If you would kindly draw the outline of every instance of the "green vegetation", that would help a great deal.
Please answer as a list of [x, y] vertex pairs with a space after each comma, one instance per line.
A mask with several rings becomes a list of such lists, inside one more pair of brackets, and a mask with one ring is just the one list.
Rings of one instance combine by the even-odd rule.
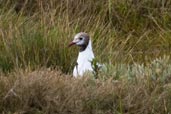
[[[0, 113], [33, 113], [40, 114], [44, 113], [75, 114], [107, 114], [112, 113], [121, 114], [125, 113], [134, 114], [157, 114], [171, 113], [171, 88], [170, 84], [171, 68], [170, 58], [171, 46], [171, 1], [157, 0], [67, 0], [5, 0], [1, 0], [0, 9], [0, 99]], [[92, 38], [94, 52], [98, 61], [106, 64], [107, 67], [102, 72], [98, 72], [97, 80], [90, 76], [86, 76], [81, 79], [75, 79], [65, 74], [71, 74], [74, 65], [76, 60], [78, 50], [76, 47], [69, 50], [68, 44], [76, 33], [82, 31], [86, 31]]]

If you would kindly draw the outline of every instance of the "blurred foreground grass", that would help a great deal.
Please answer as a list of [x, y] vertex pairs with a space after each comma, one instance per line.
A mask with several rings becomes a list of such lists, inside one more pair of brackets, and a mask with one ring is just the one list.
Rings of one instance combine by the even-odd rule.
[[4, 114], [10, 114], [14, 113], [19, 114], [23, 113], [36, 114], [90, 114], [123, 114], [127, 113], [136, 114], [169, 114], [171, 111], [171, 83], [170, 85], [171, 77], [171, 65], [168, 56], [163, 59], [157, 59], [147, 66], [134, 65], [130, 66], [123, 65], [117, 66], [113, 66], [114, 70], [112, 74], [111, 72], [109, 78], [107, 74], [100, 75], [101, 77], [97, 79], [89, 76], [85, 76], [82, 78], [74, 78], [68, 75], [64, 75], [61, 71], [43, 68], [32, 71], [28, 69], [24, 71], [22, 70], [18, 70], [7, 75], [1, 74], [0, 79], [0, 112]]

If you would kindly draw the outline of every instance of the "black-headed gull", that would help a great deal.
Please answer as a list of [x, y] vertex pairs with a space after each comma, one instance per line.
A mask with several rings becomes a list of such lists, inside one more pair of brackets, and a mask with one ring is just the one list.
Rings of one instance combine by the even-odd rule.
[[69, 44], [69, 46], [76, 45], [80, 47], [80, 49], [77, 60], [77, 64], [74, 68], [73, 75], [74, 77], [83, 76], [86, 71], [93, 71], [93, 69], [91, 63], [91, 62], [94, 58], [94, 54], [92, 49], [92, 45], [90, 36], [87, 33], [81, 32], [77, 34], [76, 34], [73, 41]]

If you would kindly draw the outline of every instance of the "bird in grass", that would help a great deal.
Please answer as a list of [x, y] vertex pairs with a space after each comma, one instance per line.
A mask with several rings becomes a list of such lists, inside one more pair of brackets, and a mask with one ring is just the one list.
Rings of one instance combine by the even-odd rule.
[[77, 33], [74, 38], [74, 40], [69, 44], [69, 48], [70, 47], [74, 45], [76, 45], [80, 47], [79, 54], [78, 53], [77, 63], [75, 67], [74, 66], [73, 75], [74, 77], [83, 76], [86, 71], [88, 71], [92, 72], [93, 70], [92, 63], [90, 62], [92, 62], [94, 58], [94, 54], [92, 48], [92, 44], [90, 36], [87, 33], [83, 32], [79, 32], [81, 33]]

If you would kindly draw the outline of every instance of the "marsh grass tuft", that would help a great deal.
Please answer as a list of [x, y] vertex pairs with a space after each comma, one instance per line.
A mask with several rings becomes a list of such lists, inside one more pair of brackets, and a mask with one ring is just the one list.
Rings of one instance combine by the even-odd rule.
[[[100, 78], [96, 79], [93, 77], [85, 76], [82, 78], [78, 78], [76, 79], [68, 75], [64, 75], [60, 70], [55, 70], [43, 68], [32, 71], [28, 69], [24, 71], [22, 70], [18, 70], [7, 75], [1, 74], [0, 79], [0, 87], [1, 91], [0, 96], [0, 112], [5, 113], [61, 113], [65, 114], [72, 113], [92, 113], [97, 114], [120, 113], [135, 113], [133, 114], [142, 113], [169, 113], [171, 104], [170, 103], [170, 93], [171, 89], [170, 82], [171, 78], [170, 76], [171, 66], [167, 60], [161, 59], [157, 59], [151, 63], [148, 67], [138, 65], [128, 66], [124, 65], [119, 68], [115, 69], [116, 73], [110, 74], [110, 77], [108, 77], [103, 74], [99, 74], [99, 76], [105, 76], [105, 78]], [[121, 78], [116, 78], [116, 75], [118, 75]], [[115, 68], [118, 66], [114, 66]], [[122, 68], [122, 72], [120, 71]]]

